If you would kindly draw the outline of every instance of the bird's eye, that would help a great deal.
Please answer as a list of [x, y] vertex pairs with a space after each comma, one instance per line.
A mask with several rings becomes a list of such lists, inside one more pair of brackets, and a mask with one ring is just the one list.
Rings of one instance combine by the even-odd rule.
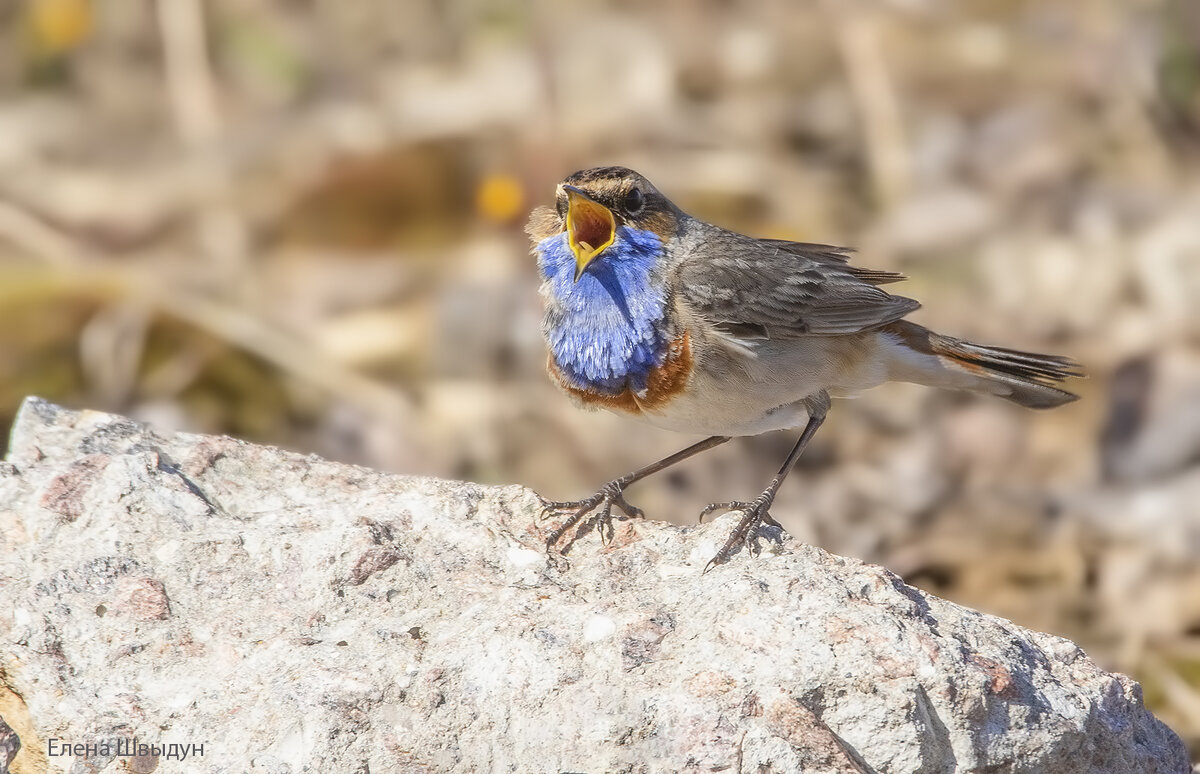
[[644, 198], [643, 194], [639, 188], [635, 187], [629, 190], [626, 194], [622, 202], [623, 209], [629, 214], [636, 214], [644, 207]]

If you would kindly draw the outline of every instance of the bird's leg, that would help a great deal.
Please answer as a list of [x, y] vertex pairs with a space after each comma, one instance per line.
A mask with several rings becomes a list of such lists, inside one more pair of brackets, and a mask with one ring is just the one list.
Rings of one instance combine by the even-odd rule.
[[544, 513], [548, 515], [569, 514], [564, 522], [550, 533], [547, 539], [547, 550], [551, 549], [565, 533], [578, 523], [588, 514], [594, 512], [596, 516], [587, 523], [594, 523], [604, 539], [611, 539], [613, 533], [612, 522], [612, 506], [620, 508], [627, 516], [638, 518], [643, 517], [643, 511], [625, 501], [623, 491], [632, 484], [694, 455], [731, 440], [729, 436], [712, 436], [656, 462], [607, 483], [591, 496], [577, 501], [551, 501], [541, 498]]
[[809, 419], [797, 442], [790, 452], [769, 486], [754, 501], [735, 501], [709, 504], [701, 513], [701, 519], [714, 511], [724, 509], [742, 511], [743, 516], [728, 539], [704, 568], [705, 573], [713, 566], [726, 562], [740, 545], [748, 542], [755, 529], [763, 522], [777, 527], [781, 526], [769, 515], [769, 510], [781, 485], [824, 420], [829, 406], [828, 396], [823, 394], [809, 401]]

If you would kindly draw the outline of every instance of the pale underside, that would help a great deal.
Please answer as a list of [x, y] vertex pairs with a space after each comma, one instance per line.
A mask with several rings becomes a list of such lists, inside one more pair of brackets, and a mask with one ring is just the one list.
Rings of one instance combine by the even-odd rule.
[[847, 399], [890, 380], [1002, 395], [1006, 389], [985, 376], [950, 367], [944, 359], [915, 351], [890, 332], [877, 329], [842, 335], [812, 335], [789, 338], [740, 341], [714, 332], [711, 326], [687, 324], [688, 313], [680, 315], [691, 334], [695, 365], [686, 388], [656, 408], [643, 410], [637, 418], [661, 428], [691, 434], [746, 436], [803, 426], [809, 418], [808, 401], [825, 391], [832, 397]]

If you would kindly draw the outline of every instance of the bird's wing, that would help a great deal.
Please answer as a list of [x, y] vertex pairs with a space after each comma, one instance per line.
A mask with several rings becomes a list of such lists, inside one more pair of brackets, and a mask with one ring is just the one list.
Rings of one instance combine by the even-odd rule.
[[758, 239], [711, 227], [685, 237], [677, 266], [678, 291], [690, 308], [730, 337], [747, 342], [757, 339], [857, 333], [899, 320], [920, 306], [916, 300], [888, 294], [876, 286], [905, 279], [902, 274], [858, 268], [848, 264], [847, 249], [823, 245]]

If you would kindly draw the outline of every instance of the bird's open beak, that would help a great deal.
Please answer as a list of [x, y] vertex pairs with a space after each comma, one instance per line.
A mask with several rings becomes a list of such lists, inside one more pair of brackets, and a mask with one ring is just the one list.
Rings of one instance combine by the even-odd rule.
[[569, 245], [575, 255], [576, 261], [575, 281], [577, 282], [590, 262], [611, 245], [615, 238], [616, 222], [613, 214], [608, 208], [587, 196], [582, 190], [570, 185], [562, 185], [568, 196], [568, 210], [566, 220]]

